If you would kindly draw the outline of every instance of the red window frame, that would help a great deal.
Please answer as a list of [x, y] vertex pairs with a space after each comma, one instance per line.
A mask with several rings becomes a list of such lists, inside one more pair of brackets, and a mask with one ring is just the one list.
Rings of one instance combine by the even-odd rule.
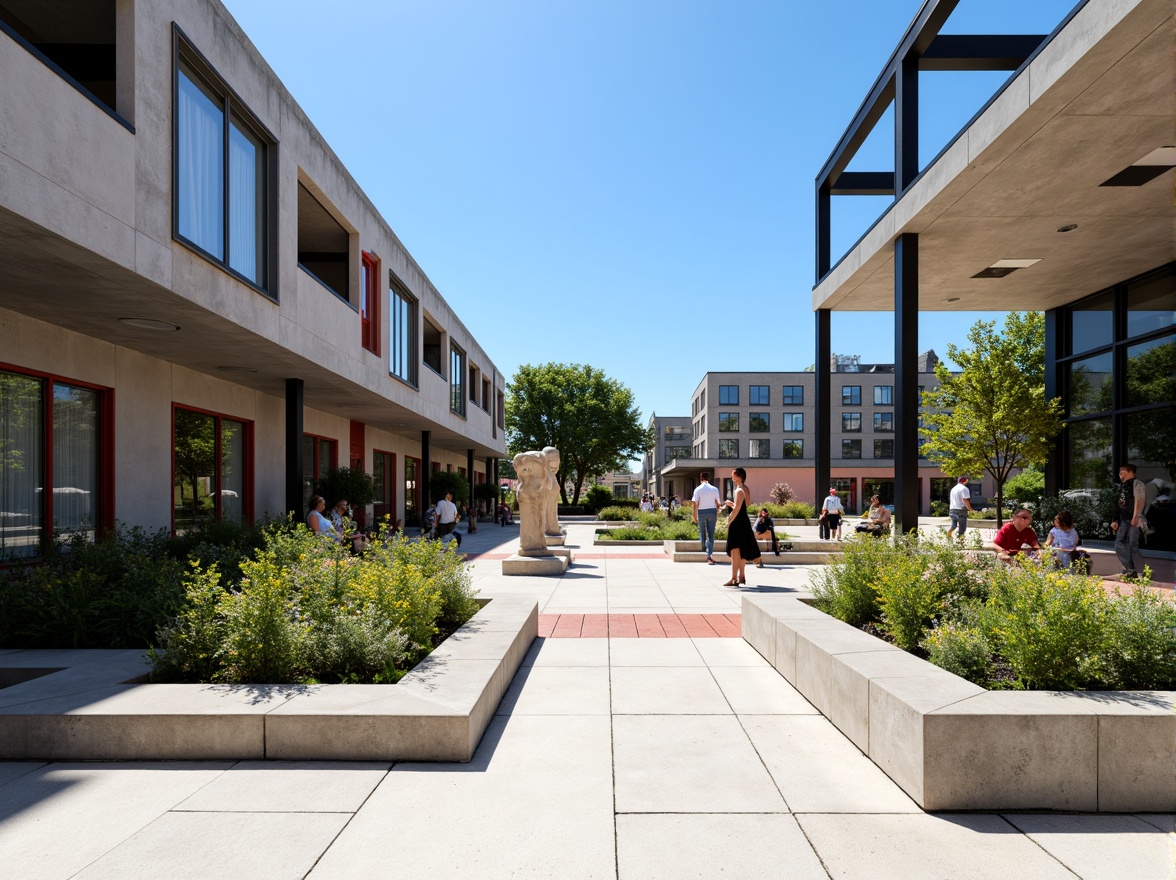
[[[313, 452], [309, 474], [313, 482], [319, 480], [325, 472], [337, 468], [339, 441], [335, 438], [308, 433], [304, 433], [302, 438], [315, 440], [312, 446]], [[323, 441], [327, 442], [330, 449], [330, 461], [324, 466], [320, 454], [320, 445]]]
[[378, 356], [380, 352], [379, 314], [380, 284], [377, 259], [372, 253], [362, 252], [362, 286], [360, 307], [361, 321], [361, 343], [363, 348]]
[[[227, 419], [242, 424], [245, 432], [245, 458], [243, 479], [245, 491], [245, 497], [242, 503], [242, 517], [244, 522], [251, 524], [254, 520], [254, 422], [237, 416], [174, 402], [172, 403], [171, 436], [171, 484], [173, 494], [176, 480], [175, 451], [175, 413], [180, 410], [211, 416], [215, 419], [214, 429], [215, 445], [214, 459], [217, 463], [217, 484], [219, 489], [222, 484], [223, 476], [220, 471], [220, 463], [222, 459], [221, 437], [221, 419]], [[222, 517], [221, 496], [219, 490], [214, 499], [214, 512], [216, 521], [220, 521]], [[171, 532], [175, 534], [175, 505], [174, 498], [171, 504]]]
[[0, 362], [0, 370], [42, 380], [42, 442], [44, 446], [42, 453], [42, 542], [46, 541], [53, 531], [53, 451], [54, 447], [53, 428], [53, 385], [57, 383], [85, 388], [98, 393], [98, 415], [100, 423], [97, 433], [98, 440], [99, 496], [98, 503], [94, 506], [96, 535], [112, 528], [115, 518], [115, 482], [114, 389], [104, 386], [77, 380], [56, 374], [47, 373]]
[[373, 473], [374, 475], [376, 457], [383, 456], [385, 464], [382, 485], [376, 485], [379, 498], [373, 505], [374, 525], [379, 526], [384, 516], [388, 515], [394, 524], [397, 518], [397, 454], [373, 448]]

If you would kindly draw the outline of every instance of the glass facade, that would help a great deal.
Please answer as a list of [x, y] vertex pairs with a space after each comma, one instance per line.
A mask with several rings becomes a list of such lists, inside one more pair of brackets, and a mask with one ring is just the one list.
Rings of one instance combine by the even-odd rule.
[[174, 413], [173, 473], [173, 527], [179, 533], [208, 520], [242, 522], [246, 517], [249, 506], [248, 463], [248, 425], [244, 422], [213, 414], [176, 407]]

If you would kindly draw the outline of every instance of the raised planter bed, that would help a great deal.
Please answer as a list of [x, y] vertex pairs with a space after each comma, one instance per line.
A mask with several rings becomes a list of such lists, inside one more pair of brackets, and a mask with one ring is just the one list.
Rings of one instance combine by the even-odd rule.
[[228, 759], [469, 761], [496, 708], [538, 631], [538, 610], [535, 601], [503, 597], [490, 602], [395, 685], [271, 685], [143, 684], [149, 668], [140, 651], [0, 651], [0, 679], [17, 683], [0, 690], [0, 760], [221, 760]]
[[[794, 539], [781, 539], [781, 543], [791, 544], [792, 550], [782, 550], [778, 557], [772, 554], [770, 541], [758, 541], [765, 564], [800, 565], [825, 565], [840, 562], [843, 557], [839, 542], [801, 541]], [[696, 563], [705, 563], [706, 555], [701, 550], [697, 539], [664, 542], [666, 552], [673, 562]], [[717, 539], [714, 558], [719, 561], [730, 561], [725, 552], [725, 542]]]
[[1091, 812], [1176, 811], [1176, 695], [1172, 692], [1096, 692], [988, 691], [831, 617], [792, 597], [743, 595], [742, 636], [926, 811], [1038, 809]]

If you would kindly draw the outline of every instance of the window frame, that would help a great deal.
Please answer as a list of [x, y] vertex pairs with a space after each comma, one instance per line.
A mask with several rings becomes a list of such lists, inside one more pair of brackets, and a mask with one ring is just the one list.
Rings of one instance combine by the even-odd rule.
[[[180, 28], [173, 22], [171, 89], [172, 93], [171, 124], [171, 166], [172, 186], [171, 205], [172, 239], [274, 302], [279, 302], [278, 268], [276, 249], [278, 239], [277, 216], [277, 159], [278, 139], [260, 120]], [[181, 64], [186, 65], [200, 81], [199, 85], [219, 96], [223, 116], [222, 141], [224, 159], [222, 194], [224, 259], [219, 258], [180, 233], [179, 97]], [[263, 257], [259, 271], [264, 272], [263, 283], [259, 284], [231, 266], [230, 187], [228, 160], [229, 133], [234, 119], [262, 143], [262, 170], [260, 182], [265, 190], [259, 203], [265, 215], [258, 229]]]
[[874, 405], [878, 405], [893, 406], [893, 385], [880, 385], [873, 388]]
[[[770, 447], [771, 443], [770, 438], [754, 438], [749, 440], [748, 455], [748, 459], [770, 459]], [[762, 448], [764, 454], [757, 454], [757, 450]]]
[[[242, 502], [242, 522], [250, 523], [254, 522], [255, 472], [255, 424], [253, 420], [229, 414], [171, 401], [171, 485], [173, 493], [176, 482], [176, 464], [175, 447], [176, 413], [181, 410], [212, 417], [214, 421], [216, 481], [218, 487], [224, 484], [221, 471], [222, 455], [222, 420], [237, 422], [243, 425], [245, 437], [243, 484], [245, 488], [245, 497]], [[214, 501], [214, 519], [218, 522], [222, 521], [222, 499], [219, 488]], [[171, 504], [171, 532], [176, 535], [175, 502], [173, 497]]]
[[[59, 374], [34, 370], [0, 361], [0, 371], [37, 380], [41, 383], [41, 438], [42, 450], [41, 533], [39, 544], [42, 549], [47, 545], [55, 528], [53, 517], [53, 451], [54, 447], [53, 426], [53, 391], [56, 384], [74, 386], [96, 392], [98, 396], [97, 414], [99, 423], [96, 433], [99, 502], [94, 506], [95, 517], [94, 526], [95, 534], [101, 534], [113, 527], [115, 520], [115, 412], [114, 408], [115, 392], [113, 388], [70, 378]], [[33, 558], [40, 558], [42, 554], [38, 552]]]
[[786, 412], [782, 414], [782, 431], [785, 433], [804, 433], [804, 413], [792, 413]]
[[764, 406], [770, 406], [770, 386], [766, 385], [749, 385], [749, 405]]
[[718, 431], [721, 433], [735, 433], [739, 432], [740, 416], [739, 412], [719, 412]]
[[[748, 429], [748, 433], [770, 433], [770, 412], [749, 412]], [[763, 424], [757, 427], [757, 421]]]
[[782, 388], [782, 406], [804, 406], [804, 385], [784, 385]]
[[380, 352], [380, 307], [381, 291], [379, 267], [381, 263], [373, 253], [364, 251], [361, 255], [361, 286], [360, 297], [361, 347], [379, 358]]
[[842, 385], [842, 406], [861, 406], [861, 385]]
[[[389, 274], [390, 343], [388, 367], [389, 375], [419, 391], [418, 353], [419, 339], [419, 301], [409, 293]], [[397, 372], [396, 363], [402, 360], [406, 375]]]
[[739, 385], [719, 385], [719, 406], [739, 406]]
[[874, 433], [894, 433], [894, 412], [875, 412], [873, 415], [873, 429]]
[[[723, 459], [739, 459], [739, 438], [723, 438], [719, 440], [719, 453], [718, 458]], [[734, 449], [733, 454], [723, 451], [726, 449]]]
[[[841, 460], [860, 460], [862, 457], [861, 438], [856, 438], [852, 439], [846, 438], [842, 438], [842, 449]], [[854, 450], [853, 444], [856, 444], [856, 454], [846, 454], [847, 449]]]
[[465, 419], [467, 412], [464, 383], [467, 381], [466, 372], [468, 361], [467, 353], [451, 337], [449, 347], [449, 360], [450, 412]]
[[[894, 458], [894, 439], [874, 439], [873, 444], [873, 458], [886, 460]], [[889, 444], [889, 454], [879, 454], [880, 448], [885, 444]]]
[[[397, 454], [386, 450], [373, 448], [373, 461], [372, 474], [377, 490], [377, 499], [373, 501], [373, 527], [379, 528], [383, 516], [388, 515], [393, 526], [397, 518]], [[374, 479], [377, 469], [375, 464], [378, 460], [383, 462], [384, 472], [382, 481]], [[385, 508], [382, 513], [376, 511], [381, 506]]]
[[[787, 438], [782, 441], [781, 454], [781, 458], [786, 459], [804, 459], [804, 438], [795, 439], [791, 438]], [[796, 455], [789, 453], [794, 449], [796, 450]]]
[[862, 433], [862, 414], [859, 410], [852, 412], [842, 412], [841, 417], [842, 424], [841, 427], [841, 433]]
[[[321, 478], [325, 472], [338, 467], [339, 455], [339, 442], [337, 438], [324, 435], [319, 435], [303, 431], [302, 440], [310, 439], [314, 440], [312, 461], [308, 464], [312, 484], [309, 490], [309, 494], [313, 494], [313, 483]], [[322, 467], [320, 456], [320, 444], [325, 441], [330, 444], [331, 454], [331, 463], [326, 468]], [[303, 462], [304, 471], [307, 467], [307, 463]]]

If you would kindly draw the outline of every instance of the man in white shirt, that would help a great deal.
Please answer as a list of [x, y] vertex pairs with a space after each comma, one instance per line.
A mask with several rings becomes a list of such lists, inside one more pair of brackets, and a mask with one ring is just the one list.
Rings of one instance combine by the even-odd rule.
[[967, 513], [973, 510], [970, 501], [970, 493], [967, 476], [961, 476], [949, 494], [949, 515], [951, 524], [946, 534], [949, 539], [958, 527], [959, 538], [962, 542], [967, 526]]
[[703, 551], [705, 551], [708, 564], [714, 565], [713, 554], [715, 529], [721, 497], [718, 489], [709, 483], [707, 475], [703, 474], [700, 478], [701, 482], [694, 492], [691, 500], [692, 510], [692, 521], [698, 525], [700, 543]]
[[438, 521], [437, 528], [438, 539], [449, 533], [454, 534], [457, 545], [461, 547], [461, 535], [454, 530], [460, 518], [455, 505], [452, 500], [452, 492], [447, 492], [444, 499], [437, 502], [436, 509]]
[[830, 487], [828, 496], [823, 500], [821, 518], [823, 522], [819, 530], [821, 539], [836, 540], [840, 541], [842, 537], [842, 524], [841, 519], [844, 514], [845, 510], [836, 487]]

